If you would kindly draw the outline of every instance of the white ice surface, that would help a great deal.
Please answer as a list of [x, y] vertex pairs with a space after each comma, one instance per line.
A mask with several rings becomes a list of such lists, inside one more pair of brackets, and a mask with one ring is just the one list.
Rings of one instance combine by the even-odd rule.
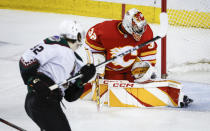
[[[170, 27], [168, 37], [167, 35], [168, 45], [168, 56], [169, 78], [171, 79], [180, 81], [183, 85], [184, 92], [194, 99], [194, 103], [187, 109], [168, 108], [143, 108], [139, 109], [133, 108], [113, 108], [103, 107], [101, 112], [97, 112], [96, 105], [94, 102], [90, 101], [79, 100], [71, 103], [64, 102], [67, 108], [66, 110], [64, 109], [73, 131], [141, 131], [206, 131], [210, 131], [210, 70], [209, 63], [210, 57], [209, 38], [204, 36], [210, 36], [210, 30], [180, 29]], [[27, 92], [26, 87], [23, 83], [19, 72], [18, 61], [23, 52], [27, 49], [38, 43], [41, 40], [47, 37], [55, 34], [58, 30], [58, 26], [63, 20], [70, 19], [75, 19], [79, 21], [86, 30], [93, 25], [104, 20], [105, 19], [67, 15], [31, 12], [8, 10], [0, 10], [0, 86], [0, 118], [3, 118], [29, 131], [38, 131], [39, 129], [26, 114], [24, 108], [24, 100]], [[13, 128], [1, 123], [0, 124], [0, 131], [15, 131]], [[152, 28], [156, 31], [156, 26], [152, 24]], [[199, 44], [194, 43], [193, 41], [198, 42]], [[205, 37], [205, 40], [201, 39]]]

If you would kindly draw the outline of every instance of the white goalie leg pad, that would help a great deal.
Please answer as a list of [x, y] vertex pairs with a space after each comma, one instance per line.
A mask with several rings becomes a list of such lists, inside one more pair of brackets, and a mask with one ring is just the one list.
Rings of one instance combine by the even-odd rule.
[[[97, 65], [105, 61], [105, 56], [101, 54], [95, 53], [92, 54], [93, 58], [94, 65]], [[95, 76], [89, 81], [94, 81], [96, 78], [96, 74], [100, 74], [100, 77], [103, 77], [105, 72], [105, 66], [103, 66], [99, 68], [96, 68], [96, 72]]]
[[[87, 58], [87, 63], [90, 63], [88, 64], [93, 63], [95, 66], [105, 61], [105, 56], [103, 54], [99, 53], [92, 53], [91, 49], [85, 47], [86, 54]], [[88, 82], [90, 82], [94, 81], [96, 78], [96, 74], [101, 74], [101, 76], [103, 76], [105, 71], [105, 66], [101, 66], [101, 67], [96, 69], [96, 73], [94, 77]]]
[[85, 47], [84, 50], [85, 48], [86, 54], [86, 58], [88, 59], [86, 59], [88, 64], [90, 64], [94, 62], [93, 60], [93, 56], [91, 50]]
[[[105, 56], [102, 54], [97, 53], [93, 53], [94, 66], [95, 65], [97, 65], [105, 61]], [[101, 66], [103, 67], [97, 68], [96, 73], [97, 74], [104, 74], [105, 70], [105, 66]]]
[[181, 102], [183, 102], [184, 95], [182, 91], [180, 91], [178, 102], [178, 107], [181, 107], [180, 103], [181, 105]]

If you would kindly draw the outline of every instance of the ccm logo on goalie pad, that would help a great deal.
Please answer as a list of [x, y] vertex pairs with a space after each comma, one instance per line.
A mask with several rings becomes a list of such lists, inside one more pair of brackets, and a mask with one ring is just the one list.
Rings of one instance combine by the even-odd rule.
[[120, 80], [121, 81], [113, 80], [102, 80], [104, 81], [100, 84], [104, 84], [109, 85], [107, 84], [111, 83], [113, 87], [121, 87], [125, 88], [134, 87], [134, 83], [129, 83], [128, 81]]
[[129, 88], [134, 86], [134, 84], [130, 83], [113, 83], [113, 87], [120, 87], [125, 88]]

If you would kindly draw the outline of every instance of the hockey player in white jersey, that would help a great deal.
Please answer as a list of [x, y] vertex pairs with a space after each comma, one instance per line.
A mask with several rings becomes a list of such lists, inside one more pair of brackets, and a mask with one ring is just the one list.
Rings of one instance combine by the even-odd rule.
[[[82, 94], [84, 89], [83, 85], [91, 79], [95, 74], [96, 70], [94, 64], [84, 65], [83, 67], [82, 60], [79, 55], [74, 52], [82, 43], [83, 38], [84, 39], [82, 27], [75, 21], [69, 21], [65, 22], [61, 25], [61, 31], [60, 35], [47, 38], [32, 48], [26, 51], [22, 56], [19, 63], [21, 75], [25, 84], [27, 85], [28, 89], [28, 93], [26, 97], [25, 104], [25, 109], [30, 118], [39, 126], [42, 131], [71, 131], [71, 129], [67, 119], [61, 108], [60, 103], [63, 97], [69, 102], [77, 100]], [[79, 72], [83, 75], [83, 76], [70, 83], [66, 84], [67, 88], [65, 88], [62, 86], [52, 91], [48, 88], [54, 84], [58, 84], [64, 81], [68, 78], [74, 75]]]

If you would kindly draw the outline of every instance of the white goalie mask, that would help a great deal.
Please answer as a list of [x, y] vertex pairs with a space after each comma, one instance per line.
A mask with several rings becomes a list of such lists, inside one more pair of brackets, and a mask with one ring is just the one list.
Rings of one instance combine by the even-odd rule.
[[78, 22], [69, 20], [67, 21], [63, 21], [60, 26], [59, 31], [60, 29], [60, 36], [67, 40], [68, 43], [71, 49], [75, 51], [78, 48], [84, 43], [84, 39], [85, 33], [81, 26]]
[[145, 19], [144, 18], [143, 14], [138, 10], [134, 8], [127, 11], [127, 12], [124, 17], [122, 21], [122, 24], [126, 31], [133, 36], [133, 37], [136, 41], [140, 41], [140, 39], [143, 33], [145, 32], [147, 23]]

